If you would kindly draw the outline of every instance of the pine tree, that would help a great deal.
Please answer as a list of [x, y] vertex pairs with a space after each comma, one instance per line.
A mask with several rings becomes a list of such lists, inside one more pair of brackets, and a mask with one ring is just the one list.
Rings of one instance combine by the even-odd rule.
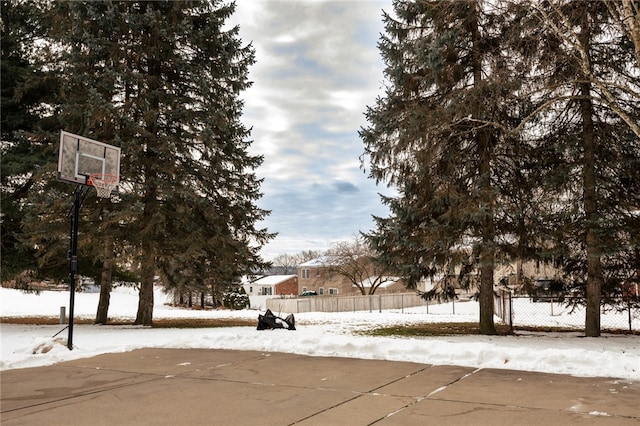
[[394, 4], [398, 21], [388, 15], [384, 16], [386, 32], [379, 45], [386, 67], [385, 73], [389, 83], [385, 96], [365, 112], [370, 126], [360, 131], [365, 144], [365, 154], [371, 159], [371, 176], [378, 181], [385, 181], [399, 190], [399, 197], [384, 199], [391, 211], [391, 218], [377, 218], [377, 230], [367, 236], [375, 248], [413, 283], [426, 276], [455, 274], [457, 283], [479, 285], [480, 329], [483, 334], [494, 334], [493, 311], [493, 277], [499, 237], [502, 231], [497, 221], [502, 215], [500, 170], [512, 168], [510, 121], [518, 122], [517, 93], [525, 71], [512, 51], [518, 47], [507, 44], [518, 26], [511, 22], [523, 15], [508, 10], [502, 2], [495, 3], [474, 1], [454, 2], [417, 2], [399, 1]]
[[[235, 7], [207, 1], [160, 2], [127, 2], [95, 1], [58, 3], [56, 12], [59, 41], [64, 47], [65, 81], [61, 120], [67, 130], [122, 147], [120, 202], [104, 208], [105, 222], [125, 232], [126, 244], [135, 250], [140, 277], [140, 296], [136, 324], [152, 325], [154, 277], [162, 272], [169, 285], [180, 282], [183, 276], [193, 276], [204, 282], [203, 275], [210, 274], [229, 280], [263, 263], [257, 250], [273, 236], [264, 229], [256, 229], [254, 225], [268, 213], [253, 204], [260, 197], [259, 182], [253, 171], [263, 162], [261, 157], [248, 155], [249, 132], [239, 121], [243, 106], [238, 94], [248, 87], [247, 74], [254, 57], [252, 46], [241, 46], [237, 27], [225, 31], [222, 26]], [[90, 211], [97, 211], [94, 206], [83, 206]]]
[[46, 36], [48, 25], [46, 14], [49, 2], [39, 1], [2, 0], [0, 10], [2, 23], [0, 42], [1, 46], [0, 77], [1, 102], [0, 111], [1, 149], [0, 164], [2, 195], [2, 215], [0, 235], [2, 243], [1, 270], [3, 280], [26, 269], [34, 271], [38, 267], [33, 261], [34, 257], [33, 248], [22, 244], [24, 233], [25, 199], [34, 182], [34, 175], [50, 156], [51, 151], [44, 134], [56, 124], [47, 107], [53, 103], [57, 82], [53, 73], [44, 69], [45, 57], [34, 42]]
[[586, 307], [585, 334], [592, 337], [601, 335], [600, 314], [603, 298], [620, 291], [622, 282], [637, 280], [637, 260], [634, 255], [638, 247], [638, 212], [640, 188], [637, 171], [640, 164], [640, 139], [628, 120], [637, 123], [640, 117], [640, 110], [629, 94], [638, 88], [638, 69], [633, 46], [619, 28], [604, 2], [567, 1], [550, 3], [535, 8], [545, 20], [537, 21], [542, 31], [537, 77], [545, 83], [539, 95], [546, 98], [549, 106], [540, 115], [540, 124], [536, 129], [536, 145], [554, 159], [548, 162], [542, 155], [537, 162], [543, 172], [541, 186], [555, 207], [540, 217], [549, 225], [547, 246], [561, 262], [568, 279], [583, 294]]

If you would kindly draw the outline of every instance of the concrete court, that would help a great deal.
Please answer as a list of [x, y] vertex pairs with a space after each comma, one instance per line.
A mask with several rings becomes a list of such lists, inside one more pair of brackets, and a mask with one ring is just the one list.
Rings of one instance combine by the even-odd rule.
[[201, 349], [143, 349], [125, 353], [109, 354], [42, 367], [4, 371], [0, 373], [0, 422], [2, 426], [23, 425], [382, 425], [640, 425], [640, 382], [607, 378], [586, 378], [505, 370], [478, 369], [455, 366], [435, 366], [403, 362], [303, 356], [293, 354]]

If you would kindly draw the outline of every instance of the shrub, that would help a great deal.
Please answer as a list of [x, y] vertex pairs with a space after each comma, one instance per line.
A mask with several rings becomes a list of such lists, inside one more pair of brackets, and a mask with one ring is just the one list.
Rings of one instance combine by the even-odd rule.
[[239, 310], [244, 309], [250, 307], [250, 301], [249, 297], [241, 286], [237, 287], [233, 287], [227, 292], [223, 293], [223, 306], [232, 309]]

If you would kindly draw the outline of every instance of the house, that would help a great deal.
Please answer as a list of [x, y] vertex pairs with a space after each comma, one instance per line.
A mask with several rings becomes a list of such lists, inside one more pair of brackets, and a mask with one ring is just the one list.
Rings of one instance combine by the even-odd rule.
[[301, 264], [297, 267], [298, 287], [298, 295], [308, 291], [314, 291], [319, 295], [337, 295], [350, 294], [354, 293], [351, 282], [345, 277], [336, 273], [334, 267], [335, 259], [330, 256], [323, 256]]
[[495, 277], [494, 282], [504, 285], [518, 292], [526, 292], [527, 286], [538, 280], [552, 280], [563, 281], [562, 271], [549, 262], [543, 262], [531, 260], [525, 261], [515, 261], [508, 264], [500, 265], [496, 267], [494, 275]]
[[263, 296], [298, 295], [298, 275], [271, 275], [269, 276], [265, 276], [253, 281], [244, 283], [243, 286], [246, 293], [250, 296]]
[[[346, 256], [323, 256], [298, 265], [298, 287], [299, 294], [309, 291], [314, 291], [319, 295], [346, 295], [361, 294], [361, 290], [355, 282], [367, 289], [376, 284], [382, 279], [383, 283], [377, 287], [377, 291], [391, 292], [396, 291], [406, 291], [405, 285], [399, 278], [375, 275], [375, 267], [366, 256], [355, 256], [345, 261]], [[357, 278], [362, 277], [361, 281], [351, 281], [348, 277]], [[367, 276], [367, 272], [372, 275]]]

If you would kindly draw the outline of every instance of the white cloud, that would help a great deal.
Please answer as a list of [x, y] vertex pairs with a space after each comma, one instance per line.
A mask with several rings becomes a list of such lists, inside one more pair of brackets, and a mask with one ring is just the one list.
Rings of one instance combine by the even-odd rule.
[[366, 123], [363, 114], [367, 105], [372, 105], [380, 90], [383, 66], [377, 47], [378, 36], [383, 30], [381, 9], [391, 10], [391, 1], [310, 1], [239, 0], [231, 24], [240, 24], [240, 36], [245, 44], [251, 42], [256, 50], [256, 64], [251, 68], [249, 78], [255, 83], [243, 95], [245, 106], [243, 121], [252, 128], [253, 152], [264, 156], [265, 160], [257, 174], [265, 179], [262, 189], [264, 196], [259, 205], [272, 211], [272, 215], [263, 222], [270, 230], [281, 234], [262, 252], [266, 255], [275, 249], [290, 253], [311, 249], [325, 249], [336, 240], [349, 238], [372, 227], [371, 214], [385, 215], [386, 207], [382, 206], [375, 186], [359, 168], [359, 157], [365, 148], [356, 132]]

